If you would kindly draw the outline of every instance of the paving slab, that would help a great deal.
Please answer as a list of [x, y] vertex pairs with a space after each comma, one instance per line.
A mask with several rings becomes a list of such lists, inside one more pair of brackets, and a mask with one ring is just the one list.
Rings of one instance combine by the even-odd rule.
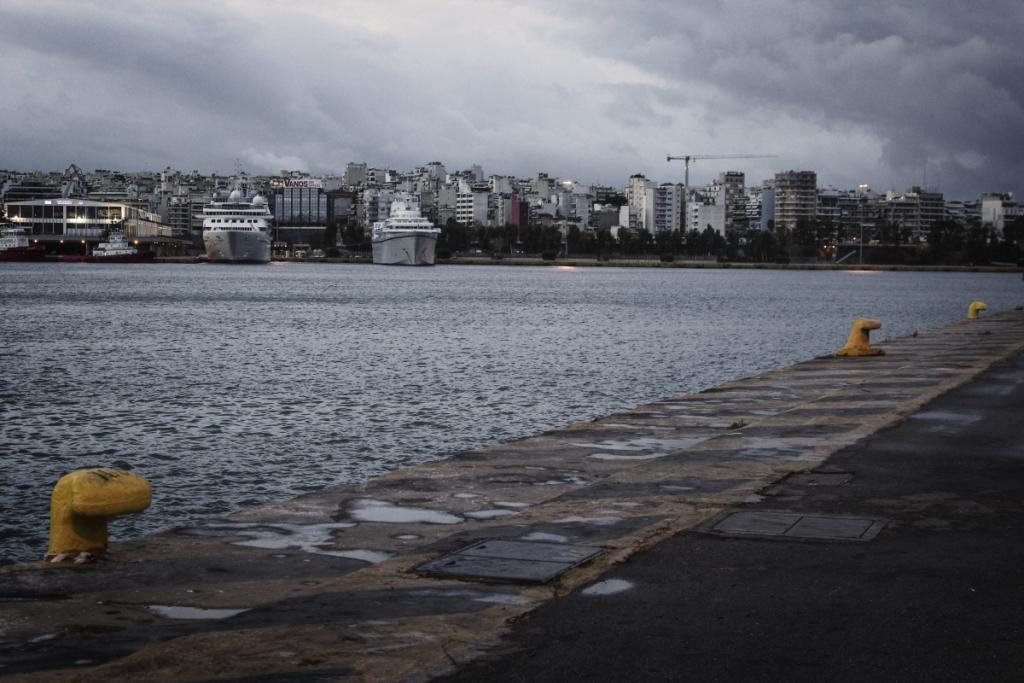
[[[815, 471], [832, 455], [901, 420], [1024, 348], [1024, 311], [1009, 311], [883, 344], [886, 356], [856, 359], [822, 358], [630, 410], [392, 473], [361, 485], [331, 487], [288, 501], [252, 508], [204, 524], [114, 545], [109, 558], [92, 566], [26, 565], [0, 568], [0, 679], [107, 681], [111, 680], [196, 681], [288, 677], [299, 679], [418, 680], [447, 671], [488, 651], [513, 622], [548, 602], [590, 584], [627, 559], [727, 511], [765, 498], [760, 493], [792, 474]], [[599, 547], [604, 551], [540, 585], [489, 584], [423, 576], [415, 568], [479, 541], [516, 541]], [[944, 419], [912, 421], [946, 431], [928, 432], [915, 448], [935, 444], [985, 423]], [[954, 504], [947, 500], [897, 498], [859, 515], [883, 520], [908, 507]], [[787, 504], [807, 499], [801, 491], [857, 491], [858, 474], [847, 483], [834, 486], [785, 481]], [[813, 520], [837, 513], [829, 510], [804, 510], [804, 535], [828, 533]]]
[[[795, 473], [772, 486], [786, 491], [785, 510], [776, 496], [765, 495], [733, 507], [696, 530], [687, 531], [632, 557], [590, 584], [544, 604], [518, 620], [487, 653], [456, 668], [444, 681], [670, 680], [720, 683], [732, 681], [1015, 681], [1024, 679], [1022, 563], [1024, 554], [1024, 432], [1018, 424], [1024, 412], [1024, 354], [1017, 354], [972, 381], [932, 401], [920, 412], [834, 454], [811, 473], [849, 477], [835, 486]], [[887, 521], [872, 539], [829, 538], [842, 518], [850, 535], [861, 533], [869, 520]], [[937, 438], [930, 430], [935, 420], [957, 415], [971, 415], [972, 420], [950, 419], [956, 430]], [[810, 537], [788, 534], [809, 521]], [[708, 524], [725, 530], [706, 534]]]

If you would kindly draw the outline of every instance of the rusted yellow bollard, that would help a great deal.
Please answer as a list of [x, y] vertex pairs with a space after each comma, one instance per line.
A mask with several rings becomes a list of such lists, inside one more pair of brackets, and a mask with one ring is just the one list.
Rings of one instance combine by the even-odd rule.
[[879, 329], [881, 325], [880, 321], [869, 319], [856, 319], [853, 324], [846, 345], [836, 352], [836, 356], [865, 356], [884, 355], [884, 350], [870, 346], [869, 334], [871, 330]]
[[981, 312], [987, 310], [987, 306], [984, 302], [978, 301], [974, 301], [969, 306], [967, 318], [970, 319], [978, 319]]
[[143, 477], [126, 471], [108, 468], [92, 468], [71, 472], [60, 479], [54, 488], [51, 498], [51, 524], [49, 550], [45, 559], [52, 562], [72, 561], [79, 563], [90, 561], [107, 548], [107, 521], [110, 517], [145, 510], [151, 503], [151, 486]]

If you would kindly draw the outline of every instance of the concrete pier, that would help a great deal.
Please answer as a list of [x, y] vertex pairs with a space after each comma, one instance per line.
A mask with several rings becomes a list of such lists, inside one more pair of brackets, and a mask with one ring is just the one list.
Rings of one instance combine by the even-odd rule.
[[775, 512], [745, 517], [736, 514], [774, 494], [785, 477], [841, 478], [845, 472], [822, 465], [830, 456], [921, 410], [929, 403], [1024, 349], [1024, 311], [1008, 311], [879, 345], [886, 355], [860, 358], [823, 358], [520, 440], [393, 473], [359, 486], [335, 487], [283, 503], [246, 510], [230, 518], [114, 546], [110, 560], [84, 567], [34, 565], [0, 568], [0, 677], [31, 681], [64, 680], [416, 680], [450, 672], [488, 652], [516, 619], [603, 577], [628, 558], [693, 527], [719, 535], [772, 532], [870, 544], [887, 537], [887, 518], [813, 513], [786, 519]]

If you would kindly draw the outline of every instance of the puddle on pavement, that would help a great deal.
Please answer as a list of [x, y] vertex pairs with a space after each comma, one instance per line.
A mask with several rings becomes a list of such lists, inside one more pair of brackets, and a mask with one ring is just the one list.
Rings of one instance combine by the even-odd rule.
[[334, 544], [333, 535], [335, 531], [355, 527], [355, 523], [345, 522], [319, 524], [293, 524], [289, 523], [269, 524], [257, 524], [234, 523], [212, 524], [185, 532], [199, 535], [246, 536], [248, 540], [231, 542], [235, 545], [274, 550], [281, 550], [289, 548], [297, 548], [304, 552], [323, 555], [336, 555], [336, 551], [325, 550], [319, 546]]
[[516, 515], [520, 514], [518, 512], [506, 509], [491, 509], [487, 510], [484, 510], [468, 512], [464, 513], [464, 516], [470, 518], [480, 520], [486, 520]]
[[668, 456], [668, 453], [657, 453], [633, 455], [629, 454], [595, 453], [588, 456], [593, 459], [610, 461], [610, 460], [633, 461], [639, 461], [656, 459]]
[[383, 562], [391, 558], [391, 554], [382, 551], [364, 550], [340, 550], [336, 551], [318, 550], [318, 554], [349, 559], [375, 564]]
[[168, 605], [150, 605], [145, 608], [162, 617], [170, 619], [197, 620], [216, 620], [228, 618], [250, 610], [246, 609], [202, 608]]
[[623, 521], [621, 517], [593, 517], [571, 516], [553, 521], [557, 524], [578, 523], [600, 526], [611, 526], [619, 523]]
[[619, 579], [609, 579], [591, 585], [581, 591], [581, 595], [594, 596], [602, 596], [611, 595], [630, 590], [635, 587], [631, 582]]
[[463, 589], [427, 589], [412, 592], [413, 594], [425, 597], [446, 597], [471, 600], [475, 602], [494, 604], [518, 605], [530, 602], [530, 600], [519, 595], [503, 593], [492, 593]]
[[464, 522], [463, 518], [446, 512], [419, 508], [397, 506], [388, 502], [369, 499], [356, 500], [351, 505], [349, 511], [352, 518], [362, 522], [393, 523], [420, 523], [449, 525]]
[[640, 452], [655, 449], [674, 450], [685, 449], [704, 441], [708, 437], [696, 437], [692, 438], [663, 439], [647, 438], [641, 438], [626, 440], [607, 440], [594, 443], [581, 443], [573, 442], [568, 445], [585, 448], [597, 448], [603, 450], [634, 452]]
[[568, 543], [570, 539], [566, 536], [562, 535], [542, 532], [532, 532], [520, 537], [522, 540], [531, 541], [553, 542], [560, 543]]

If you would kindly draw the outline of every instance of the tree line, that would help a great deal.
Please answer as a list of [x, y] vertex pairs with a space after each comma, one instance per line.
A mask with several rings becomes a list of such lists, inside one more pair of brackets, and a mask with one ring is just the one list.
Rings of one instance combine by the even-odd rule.
[[[466, 225], [450, 218], [442, 228], [437, 251], [439, 258], [477, 252], [498, 257], [518, 254], [551, 258], [565, 255], [603, 258], [639, 256], [658, 257], [668, 260], [681, 258], [774, 263], [787, 262], [833, 262], [863, 250], [866, 262], [932, 265], [981, 265], [993, 262], [1018, 263], [1024, 256], [1024, 217], [1007, 219], [1002, 235], [990, 226], [946, 220], [935, 222], [920, 242], [905, 226], [881, 219], [871, 228], [848, 225], [836, 225], [827, 219], [799, 220], [793, 229], [770, 224], [767, 230], [732, 231], [724, 236], [709, 226], [702, 230], [651, 233], [646, 230], [620, 228], [616, 239], [609, 228], [587, 228], [571, 225], [563, 236], [561, 228], [545, 223], [496, 226]], [[331, 222], [325, 234], [326, 244], [341, 243], [350, 251], [369, 251], [370, 243], [364, 228], [354, 223]]]

